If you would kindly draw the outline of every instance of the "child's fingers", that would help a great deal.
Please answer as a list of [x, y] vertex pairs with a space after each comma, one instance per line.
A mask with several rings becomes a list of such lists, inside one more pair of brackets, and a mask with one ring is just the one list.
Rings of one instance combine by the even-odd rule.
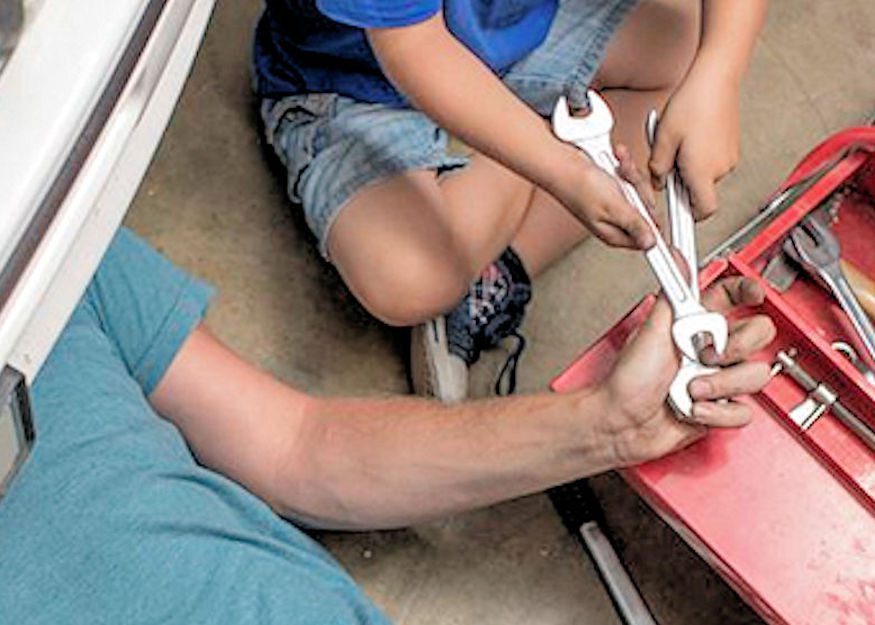
[[619, 162], [618, 174], [634, 186], [645, 205], [652, 214], [655, 208], [656, 203], [652, 185], [649, 180], [645, 177], [635, 162], [626, 146], [622, 144], [618, 144], [615, 150], [615, 154]]
[[639, 249], [639, 246], [633, 238], [624, 230], [609, 222], [596, 222], [592, 227], [594, 234], [601, 240], [612, 247], [631, 249]]
[[660, 125], [657, 129], [657, 131], [649, 162], [649, 167], [653, 185], [658, 189], [663, 189], [665, 185], [666, 177], [674, 166], [679, 149], [680, 137], [675, 135], [670, 128]]
[[628, 247], [645, 250], [655, 245], [655, 238], [651, 228], [638, 211], [629, 204], [622, 196], [613, 206], [609, 207], [610, 215], [606, 223], [622, 231], [632, 243]]
[[718, 204], [716, 190], [716, 181], [710, 173], [702, 168], [692, 166], [684, 169], [683, 178], [689, 189], [693, 211], [697, 219], [704, 219], [717, 212]]
[[[633, 244], [628, 246], [639, 249], [648, 249], [656, 243], [650, 226], [636, 208], [632, 206], [623, 193], [619, 186], [615, 186], [616, 193], [611, 193], [607, 207], [607, 215], [604, 221], [623, 231]], [[639, 171], [625, 146], [618, 145], [615, 151], [619, 164], [617, 173], [635, 187], [648, 209], [653, 206], [652, 194], [642, 194], [641, 189], [645, 187], [644, 178]]]

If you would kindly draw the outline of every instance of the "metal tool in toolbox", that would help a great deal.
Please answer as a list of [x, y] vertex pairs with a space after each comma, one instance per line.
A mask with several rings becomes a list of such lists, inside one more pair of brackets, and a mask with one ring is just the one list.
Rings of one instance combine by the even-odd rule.
[[[796, 226], [778, 246], [762, 272], [763, 277], [779, 292], [784, 293], [793, 285], [800, 271], [804, 271], [833, 294], [850, 320], [872, 362], [875, 362], [875, 334], [869, 317], [875, 314], [875, 283], [859, 269], [841, 257], [841, 245], [829, 226], [838, 219], [838, 205], [845, 192], [840, 190], [834, 193]], [[868, 369], [850, 345], [840, 341], [848, 349], [838, 349], [859, 369]], [[865, 377], [871, 383], [875, 384], [875, 377], [871, 374]], [[848, 350], [854, 351], [853, 358]]]
[[869, 383], [875, 386], [875, 374], [859, 356], [855, 349], [850, 345], [843, 341], [835, 341], [830, 345], [833, 349], [845, 357], [863, 376]]
[[[656, 244], [645, 252], [645, 256], [673, 310], [672, 336], [677, 347], [689, 361], [698, 362], [698, 349], [702, 335], [709, 335], [717, 353], [723, 353], [728, 339], [728, 323], [722, 315], [705, 309], [678, 266], [669, 248], [634, 186], [619, 176], [617, 169], [619, 164], [614, 154], [610, 136], [613, 126], [613, 117], [606, 103], [596, 92], [590, 90], [587, 95], [590, 111], [585, 117], [571, 117], [565, 97], [560, 97], [553, 112], [553, 130], [558, 138], [574, 145], [587, 154], [596, 165], [615, 179], [628, 201], [639, 213], [652, 230]], [[684, 383], [681, 387], [686, 400], [676, 391], [682, 414], [689, 416], [692, 404]], [[684, 245], [691, 254], [685, 258], [693, 258], [691, 266], [695, 267], [695, 243], [693, 239], [691, 252], [688, 244], [692, 222], [684, 233]], [[684, 370], [684, 376], [703, 373], [690, 367]]]
[[871, 358], [875, 361], [875, 329], [857, 299], [840, 265], [840, 246], [837, 239], [818, 215], [810, 215], [803, 220], [800, 225], [793, 229], [783, 245], [785, 252], [818, 281], [826, 285], [850, 319], [856, 332]]
[[875, 451], [875, 431], [843, 404], [839, 400], [838, 394], [829, 386], [819, 381], [798, 363], [796, 350], [792, 349], [786, 351], [782, 350], [777, 353], [772, 370], [772, 376], [784, 373], [796, 382], [807, 394], [806, 399], [789, 411], [788, 416], [802, 431], [806, 431], [823, 415], [829, 411], [866, 444], [871, 450]]

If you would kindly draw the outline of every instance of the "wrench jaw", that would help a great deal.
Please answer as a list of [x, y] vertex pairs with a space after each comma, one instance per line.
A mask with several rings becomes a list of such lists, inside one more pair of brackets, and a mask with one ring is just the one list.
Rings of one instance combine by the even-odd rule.
[[689, 392], [689, 384], [695, 378], [717, 372], [716, 368], [705, 366], [698, 362], [684, 358], [678, 372], [673, 380], [669, 390], [668, 402], [682, 420], [691, 420], [692, 414], [693, 401]]
[[586, 116], [578, 117], [572, 116], [565, 96], [560, 96], [554, 108], [552, 116], [552, 127], [554, 133], [560, 140], [580, 146], [588, 142], [610, 134], [614, 124], [613, 117], [607, 104], [601, 96], [593, 90], [588, 90], [587, 95], [589, 106], [589, 112]]
[[722, 355], [725, 351], [728, 341], [728, 323], [724, 316], [715, 312], [704, 312], [693, 315], [677, 318], [672, 325], [672, 336], [676, 345], [685, 357], [694, 361], [698, 361], [698, 346], [700, 342], [697, 336], [705, 334], [710, 335], [712, 344], [718, 355]]

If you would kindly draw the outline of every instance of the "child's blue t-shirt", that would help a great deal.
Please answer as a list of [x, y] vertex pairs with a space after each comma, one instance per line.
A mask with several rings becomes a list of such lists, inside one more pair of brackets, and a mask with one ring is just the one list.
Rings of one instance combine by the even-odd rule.
[[[266, 0], [266, 9], [256, 29], [254, 52], [257, 91], [260, 96], [274, 98], [303, 93], [336, 93], [366, 102], [376, 102], [399, 106], [405, 104], [405, 99], [384, 76], [365, 36], [364, 28], [396, 27], [414, 24], [425, 20], [442, 10], [449, 30], [498, 75], [533, 50], [544, 40], [557, 10], [557, 0]], [[428, 50], [422, 50], [420, 61], [424, 71], [428, 71]]]

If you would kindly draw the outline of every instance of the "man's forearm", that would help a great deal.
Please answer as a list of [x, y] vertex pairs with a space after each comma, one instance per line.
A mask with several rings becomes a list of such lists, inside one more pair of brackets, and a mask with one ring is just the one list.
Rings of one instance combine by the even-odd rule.
[[534, 492], [561, 482], [614, 467], [621, 434], [607, 429], [605, 417], [609, 403], [599, 392], [558, 395], [545, 394], [474, 402], [452, 407], [418, 398], [331, 399], [308, 396], [244, 361], [201, 326], [187, 340], [150, 398], [157, 410], [177, 426], [201, 463], [239, 482], [283, 514], [322, 528], [371, 528], [400, 526]]
[[351, 529], [400, 527], [542, 490], [558, 483], [608, 470], [616, 465], [612, 439], [598, 428], [602, 410], [598, 393], [567, 395], [540, 395], [483, 401], [448, 408], [417, 398], [377, 399], [313, 399], [309, 407], [294, 450], [290, 450], [288, 472], [278, 471], [271, 500], [282, 514], [322, 528]]
[[439, 12], [435, 17], [416, 25], [401, 28], [369, 30], [369, 39], [385, 73], [413, 104], [442, 127], [478, 151], [497, 161], [541, 187], [550, 190], [558, 169], [566, 169], [580, 157], [577, 153], [554, 138], [543, 119], [518, 98], [472, 53], [449, 32], [443, 22], [442, 16]]
[[716, 61], [731, 79], [740, 81], [748, 67], [757, 38], [765, 20], [767, 9], [767, 0], [703, 0], [703, 21], [702, 42], [697, 60]]

